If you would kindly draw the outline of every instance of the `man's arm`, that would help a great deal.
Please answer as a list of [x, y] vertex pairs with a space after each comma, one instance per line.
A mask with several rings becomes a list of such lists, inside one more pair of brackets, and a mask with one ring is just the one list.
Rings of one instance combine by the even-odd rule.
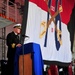
[[13, 41], [14, 37], [13, 39], [13, 33], [9, 33], [7, 36], [6, 42], [7, 46], [12, 47], [10, 48], [15, 48], [16, 46], [15, 42]]

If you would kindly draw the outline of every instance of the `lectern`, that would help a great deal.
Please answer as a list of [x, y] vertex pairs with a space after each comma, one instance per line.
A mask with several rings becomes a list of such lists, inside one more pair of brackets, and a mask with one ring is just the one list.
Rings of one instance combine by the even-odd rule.
[[21, 55], [19, 57], [19, 75], [32, 75], [32, 64], [31, 53], [29, 53], [27, 54], [23, 55], [25, 56]]
[[24, 49], [24, 55], [23, 52], [22, 47], [18, 47], [16, 48], [17, 50], [16, 51], [14, 63], [14, 75], [24, 75], [22, 74], [27, 75], [43, 75], [43, 62], [42, 58], [40, 45], [35, 43], [28, 43], [23, 45]]

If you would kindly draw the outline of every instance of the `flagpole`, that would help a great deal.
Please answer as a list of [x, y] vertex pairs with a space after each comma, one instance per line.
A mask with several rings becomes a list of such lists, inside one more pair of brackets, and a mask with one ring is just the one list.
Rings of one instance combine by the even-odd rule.
[[27, 20], [28, 12], [28, 8], [29, 0], [25, 0], [24, 5], [23, 17], [22, 22], [22, 27], [21, 25], [22, 29], [21, 27], [21, 32], [20, 41], [22, 45], [24, 42], [26, 30]]
[[29, 0], [25, 0], [24, 3], [24, 7], [23, 16], [21, 29], [20, 42], [22, 44], [22, 48], [23, 58], [23, 75], [25, 75], [24, 72], [24, 66], [25, 68], [24, 64], [25, 60], [24, 59], [24, 49], [25, 51], [24, 47], [24, 43], [26, 31], [27, 21], [28, 14], [28, 10]]

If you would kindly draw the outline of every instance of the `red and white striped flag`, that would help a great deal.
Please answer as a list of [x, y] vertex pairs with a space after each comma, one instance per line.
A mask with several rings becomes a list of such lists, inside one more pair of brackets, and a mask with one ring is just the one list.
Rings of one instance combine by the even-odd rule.
[[[69, 22], [71, 13], [72, 13], [72, 10], [74, 6], [74, 0], [49, 0], [51, 1], [47, 0], [29, 0], [28, 18], [27, 22], [26, 35], [29, 36], [29, 39], [24, 41], [24, 44], [29, 43], [36, 43], [40, 44], [43, 60], [51, 61], [55, 61], [65, 63], [70, 63], [72, 61], [71, 46], [70, 40], [70, 36], [69, 32], [67, 28], [67, 23]], [[58, 43], [56, 46], [56, 40], [58, 41], [60, 47], [58, 48], [57, 49]], [[44, 46], [45, 42], [46, 39], [46, 46]], [[47, 38], [46, 35], [46, 30], [47, 32]], [[55, 39], [56, 37], [57, 39]]]

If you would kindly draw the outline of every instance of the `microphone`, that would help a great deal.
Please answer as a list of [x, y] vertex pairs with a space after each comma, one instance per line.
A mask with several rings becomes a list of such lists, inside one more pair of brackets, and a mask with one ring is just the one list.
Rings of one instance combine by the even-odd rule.
[[22, 35], [22, 37], [28, 37], [28, 38], [30, 37], [26, 35]]
[[29, 38], [29, 36], [26, 35], [24, 36]]
[[25, 37], [27, 39], [30, 37], [26, 35], [21, 35], [20, 39], [20, 43], [23, 44], [24, 42]]

